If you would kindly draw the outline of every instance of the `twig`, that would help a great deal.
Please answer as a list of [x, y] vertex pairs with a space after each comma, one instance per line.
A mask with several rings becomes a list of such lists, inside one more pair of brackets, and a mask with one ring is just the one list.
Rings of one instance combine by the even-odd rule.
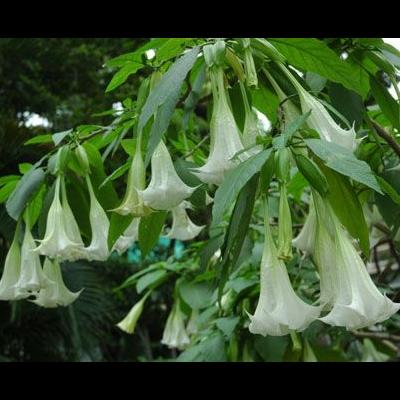
[[386, 130], [373, 120], [371, 120], [371, 122], [377, 133], [380, 137], [384, 139], [387, 143], [394, 151], [399, 157], [400, 159], [400, 144], [395, 140], [391, 134], [386, 131]]
[[192, 155], [207, 139], [208, 141], [209, 135], [206, 135], [193, 149], [183, 156], [184, 159], [185, 157], [185, 159]]

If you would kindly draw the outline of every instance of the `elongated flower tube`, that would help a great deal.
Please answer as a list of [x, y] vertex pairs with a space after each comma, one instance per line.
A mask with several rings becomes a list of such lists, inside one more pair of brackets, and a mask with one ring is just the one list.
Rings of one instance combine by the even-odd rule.
[[[247, 148], [256, 144], [257, 138], [262, 132], [259, 128], [259, 124], [257, 115], [255, 111], [251, 109], [248, 99], [246, 91], [242, 82], [240, 82], [240, 86], [242, 94], [245, 111], [245, 121], [243, 130], [242, 141], [245, 147]], [[249, 154], [253, 155], [262, 150], [262, 146], [255, 146], [247, 150]]]
[[317, 218], [317, 237], [314, 257], [320, 271], [321, 281], [321, 302], [326, 302], [332, 306], [331, 311], [319, 320], [334, 326], [343, 326], [349, 329], [357, 329], [370, 326], [386, 320], [400, 309], [400, 303], [394, 303], [378, 290], [367, 271], [366, 266], [357, 252], [350, 239], [340, 224], [327, 200], [322, 199], [317, 192], [313, 192], [315, 206]]
[[189, 336], [194, 335], [198, 333], [198, 323], [199, 311], [196, 309], [192, 309], [192, 312], [189, 320], [186, 326], [186, 331]]
[[39, 254], [34, 251], [36, 246], [34, 239], [28, 225], [26, 225], [21, 250], [21, 265], [20, 274], [17, 282], [15, 285], [15, 290], [18, 298], [27, 297], [31, 295], [36, 295], [40, 290], [45, 288], [54, 283], [52, 280], [47, 277], [43, 271]]
[[15, 289], [15, 285], [18, 281], [20, 273], [21, 265], [21, 251], [20, 246], [18, 242], [18, 234], [19, 230], [17, 226], [12, 243], [6, 257], [3, 273], [0, 282], [0, 300], [16, 300], [20, 297], [18, 297]]
[[299, 95], [303, 114], [307, 113], [310, 110], [312, 110], [311, 114], [307, 120], [308, 126], [318, 132], [321, 138], [322, 139], [342, 146], [352, 151], [356, 148], [357, 144], [356, 139], [356, 133], [354, 129], [354, 126], [349, 130], [342, 129], [333, 119], [319, 100], [307, 92], [283, 64], [279, 64], [282, 69], [295, 87]]
[[98, 201], [95, 195], [91, 181], [87, 174], [86, 179], [90, 196], [90, 210], [89, 214], [92, 236], [90, 245], [84, 249], [86, 253], [86, 257], [89, 261], [94, 260], [102, 261], [107, 260], [109, 255], [108, 242], [108, 235], [110, 223], [104, 210]]
[[162, 139], [152, 155], [151, 164], [152, 173], [151, 180], [148, 187], [143, 191], [141, 192], [145, 205], [157, 210], [169, 210], [177, 206], [185, 199], [191, 196], [191, 195], [196, 189], [196, 187], [189, 187], [181, 180], [176, 171], [172, 161], [171, 157], [167, 148]]
[[251, 322], [249, 326], [250, 332], [256, 334], [278, 336], [289, 334], [291, 330], [302, 331], [314, 320], [320, 315], [320, 307], [312, 306], [304, 302], [295, 292], [291, 285], [287, 271], [284, 262], [278, 258], [278, 254], [269, 225], [268, 204], [266, 198], [264, 201], [264, 222], [265, 236], [264, 249], [261, 263], [260, 286], [260, 295], [256, 310], [253, 316], [249, 315]]
[[[45, 236], [42, 240], [39, 240], [40, 245], [34, 250], [39, 254], [58, 259], [59, 261], [64, 260], [74, 261], [85, 257], [84, 246], [77, 223], [67, 201], [65, 187], [61, 174], [56, 180], [54, 197], [48, 213]], [[60, 199], [60, 191], [62, 191], [62, 203]]]
[[192, 169], [193, 173], [204, 183], [219, 185], [223, 182], [225, 174], [236, 166], [239, 162], [243, 161], [249, 157], [249, 153], [243, 152], [234, 160], [232, 160], [236, 153], [244, 149], [241, 139], [241, 135], [229, 105], [227, 95], [224, 86], [224, 76], [222, 68], [216, 66], [210, 69], [210, 74], [212, 85], [213, 98], [214, 102], [212, 116], [210, 124], [210, 152], [206, 164], [199, 168]]
[[190, 340], [185, 328], [184, 320], [184, 316], [179, 306], [179, 301], [173, 307], [169, 315], [165, 326], [161, 343], [168, 346], [170, 348], [184, 349], [189, 343], [190, 345]]
[[74, 302], [79, 296], [83, 289], [77, 292], [72, 292], [66, 287], [62, 277], [61, 269], [58, 261], [56, 260], [51, 261], [50, 259], [46, 257], [43, 267], [43, 271], [45, 275], [51, 282], [46, 288], [41, 289], [36, 299], [31, 302], [45, 308], [54, 308], [60, 306], [67, 306]]
[[278, 237], [278, 253], [280, 258], [287, 260], [292, 258], [292, 222], [290, 209], [288, 201], [287, 194], [286, 183], [281, 183], [280, 186], [279, 216]]
[[139, 133], [135, 152], [128, 175], [127, 188], [124, 198], [120, 206], [115, 209], [111, 210], [122, 215], [132, 215], [138, 217], [149, 215], [152, 211], [149, 207], [145, 205], [141, 192], [145, 189], [145, 168], [142, 156], [141, 143], [141, 133]]
[[171, 239], [177, 239], [183, 241], [190, 240], [196, 237], [205, 226], [198, 226], [192, 222], [188, 215], [186, 211], [187, 208], [191, 208], [191, 204], [185, 200], [179, 205], [171, 210], [172, 212], [173, 223], [170, 231], [168, 232], [167, 237]]
[[263, 71], [269, 80], [275, 91], [281, 103], [281, 107], [284, 115], [281, 115], [281, 127], [282, 131], [286, 129], [287, 126], [295, 120], [301, 115], [298, 109], [282, 90], [276, 81], [268, 71], [264, 69]]
[[316, 216], [315, 210], [313, 204], [312, 198], [311, 197], [309, 208], [309, 213], [301, 230], [297, 237], [293, 239], [292, 243], [294, 247], [302, 251], [307, 254], [313, 254], [315, 244], [316, 236], [317, 221]]
[[117, 325], [121, 330], [129, 334], [133, 334], [135, 330], [137, 323], [137, 322], [141, 315], [143, 311], [144, 305], [145, 302], [150, 293], [149, 291], [148, 293], [139, 300], [132, 308], [123, 320], [120, 321]]
[[138, 240], [139, 236], [139, 228], [140, 218], [134, 218], [130, 224], [126, 229], [122, 235], [116, 241], [113, 246], [112, 251], [117, 251], [119, 255], [123, 254], [127, 250]]

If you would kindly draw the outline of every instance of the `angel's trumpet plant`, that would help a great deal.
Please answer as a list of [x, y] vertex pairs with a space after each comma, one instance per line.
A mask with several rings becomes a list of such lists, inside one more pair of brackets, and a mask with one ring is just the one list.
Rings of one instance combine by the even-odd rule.
[[129, 334], [133, 334], [135, 330], [138, 321], [143, 311], [144, 305], [145, 302], [150, 293], [149, 291], [145, 296], [144, 296], [136, 303], [125, 317], [124, 319], [120, 321], [117, 325], [121, 330]]
[[184, 317], [183, 313], [180, 309], [179, 300], [174, 305], [169, 315], [163, 332], [163, 336], [161, 342], [162, 344], [166, 345], [170, 348], [184, 349], [189, 343], [190, 345], [190, 340], [185, 328]]
[[171, 210], [173, 220], [171, 229], [166, 236], [171, 239], [177, 239], [183, 241], [190, 240], [194, 238], [200, 233], [204, 226], [198, 226], [192, 222], [188, 215], [186, 211], [187, 208], [191, 208], [191, 204], [184, 200], [181, 204]]
[[315, 244], [316, 232], [316, 228], [317, 220], [315, 210], [313, 204], [312, 197], [309, 206], [309, 213], [301, 230], [297, 237], [293, 239], [292, 243], [294, 247], [302, 251], [307, 254], [313, 254]]
[[[219, 66], [214, 65], [209, 71], [211, 79], [214, 104], [210, 125], [210, 152], [206, 164], [201, 167], [192, 170], [195, 175], [203, 182], [210, 184], [220, 185], [223, 181], [226, 173], [235, 167], [238, 163], [247, 159], [250, 154], [245, 151], [241, 139], [241, 134], [235, 120], [229, 105], [226, 90], [224, 86], [224, 76], [223, 69]], [[231, 159], [240, 151], [242, 151], [235, 159]]]
[[367, 271], [366, 267], [349, 237], [337, 218], [327, 200], [320, 197], [318, 193], [313, 192], [314, 202], [317, 218], [317, 227], [316, 242], [313, 257], [319, 269], [321, 280], [321, 294], [320, 301], [331, 308], [330, 312], [319, 320], [334, 326], [343, 326], [349, 329], [358, 329], [370, 326], [386, 320], [400, 309], [400, 303], [394, 303], [378, 290]]
[[0, 282], [0, 300], [17, 300], [18, 298], [16, 291], [15, 285], [18, 281], [20, 273], [21, 267], [21, 249], [18, 241], [19, 231], [19, 223], [16, 229], [12, 243], [6, 257], [3, 273]]
[[130, 224], [123, 233], [117, 240], [113, 246], [112, 251], [116, 251], [120, 255], [127, 251], [139, 238], [139, 228], [140, 218], [134, 218]]
[[46, 288], [54, 282], [44, 274], [40, 260], [40, 257], [38, 253], [34, 251], [36, 246], [35, 241], [30, 230], [28, 221], [27, 221], [21, 249], [21, 261], [20, 274], [18, 280], [15, 285], [15, 290], [17, 297], [21, 298], [28, 297], [32, 295], [37, 295], [39, 291]]
[[77, 292], [72, 292], [66, 287], [62, 277], [61, 269], [58, 260], [51, 260], [46, 257], [43, 267], [43, 274], [52, 282], [45, 288], [41, 289], [36, 299], [31, 302], [45, 308], [54, 308], [60, 306], [67, 306], [74, 302], [79, 296], [83, 289]]
[[292, 83], [299, 94], [302, 111], [304, 114], [311, 110], [311, 114], [307, 120], [307, 124], [310, 128], [316, 130], [322, 139], [340, 145], [352, 151], [356, 149], [357, 144], [356, 137], [356, 133], [354, 129], [354, 123], [352, 128], [348, 130], [341, 128], [334, 120], [320, 101], [305, 90], [303, 87], [283, 64], [279, 64]]
[[169, 210], [177, 206], [185, 199], [191, 196], [191, 195], [196, 189], [196, 187], [189, 187], [181, 180], [176, 171], [172, 161], [171, 157], [167, 148], [162, 139], [154, 152], [151, 159], [151, 169], [152, 171], [151, 180], [147, 188], [141, 192], [145, 205], [157, 210]]
[[249, 315], [251, 321], [249, 327], [250, 332], [256, 334], [276, 336], [282, 336], [290, 333], [290, 331], [303, 331], [314, 320], [320, 315], [320, 307], [310, 305], [303, 301], [295, 292], [291, 284], [284, 262], [278, 258], [278, 252], [273, 239], [269, 224], [268, 201], [264, 198], [264, 222], [265, 238], [263, 254], [261, 263], [260, 280], [260, 295], [254, 315]]
[[297, 108], [284, 92], [282, 90], [276, 81], [268, 71], [264, 68], [264, 73], [270, 82], [274, 89], [280, 101], [280, 107], [283, 113], [280, 115], [281, 127], [281, 131], [285, 130], [288, 125], [300, 117], [301, 114]]
[[[74, 261], [81, 258], [85, 258], [84, 246], [76, 220], [69, 206], [66, 194], [64, 179], [62, 175], [58, 175], [56, 179], [54, 197], [49, 210], [47, 218], [46, 229], [44, 238], [38, 242], [41, 244], [34, 250], [38, 253], [61, 261], [65, 260]], [[62, 201], [60, 198], [60, 191], [61, 195]]]
[[142, 155], [142, 132], [139, 132], [134, 155], [131, 166], [128, 173], [127, 188], [124, 198], [120, 206], [115, 209], [111, 210], [122, 215], [132, 215], [136, 217], [140, 217], [148, 215], [152, 212], [151, 208], [145, 205], [143, 199], [142, 192], [145, 188], [145, 167]]
[[106, 214], [96, 197], [93, 188], [90, 178], [87, 174], [86, 176], [87, 186], [88, 186], [90, 197], [90, 210], [89, 215], [92, 237], [90, 245], [83, 250], [86, 252], [86, 258], [91, 261], [93, 260], [102, 261], [107, 260], [109, 255], [108, 242], [108, 235], [110, 223]]

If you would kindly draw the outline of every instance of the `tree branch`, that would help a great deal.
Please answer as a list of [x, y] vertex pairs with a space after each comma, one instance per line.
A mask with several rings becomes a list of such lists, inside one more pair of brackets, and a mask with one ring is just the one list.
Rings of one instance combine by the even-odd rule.
[[389, 146], [390, 146], [399, 157], [400, 159], [400, 144], [395, 140], [391, 134], [386, 131], [386, 130], [373, 120], [371, 120], [371, 122], [375, 130], [380, 137], [386, 141]]

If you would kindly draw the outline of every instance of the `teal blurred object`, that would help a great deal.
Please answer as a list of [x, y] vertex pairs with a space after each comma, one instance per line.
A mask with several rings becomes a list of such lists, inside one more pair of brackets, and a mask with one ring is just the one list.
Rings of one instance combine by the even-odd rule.
[[[176, 259], [179, 259], [183, 257], [183, 253], [185, 249], [185, 244], [177, 239], [173, 241], [167, 237], [161, 236], [153, 250], [146, 256], [146, 261], [152, 262], [156, 262], [168, 259], [169, 254], [169, 250], [173, 250], [173, 254]], [[137, 242], [132, 247], [128, 249], [127, 254], [127, 259], [129, 263], [134, 263], [136, 264], [141, 262], [141, 252]], [[173, 247], [171, 246], [173, 243]]]

